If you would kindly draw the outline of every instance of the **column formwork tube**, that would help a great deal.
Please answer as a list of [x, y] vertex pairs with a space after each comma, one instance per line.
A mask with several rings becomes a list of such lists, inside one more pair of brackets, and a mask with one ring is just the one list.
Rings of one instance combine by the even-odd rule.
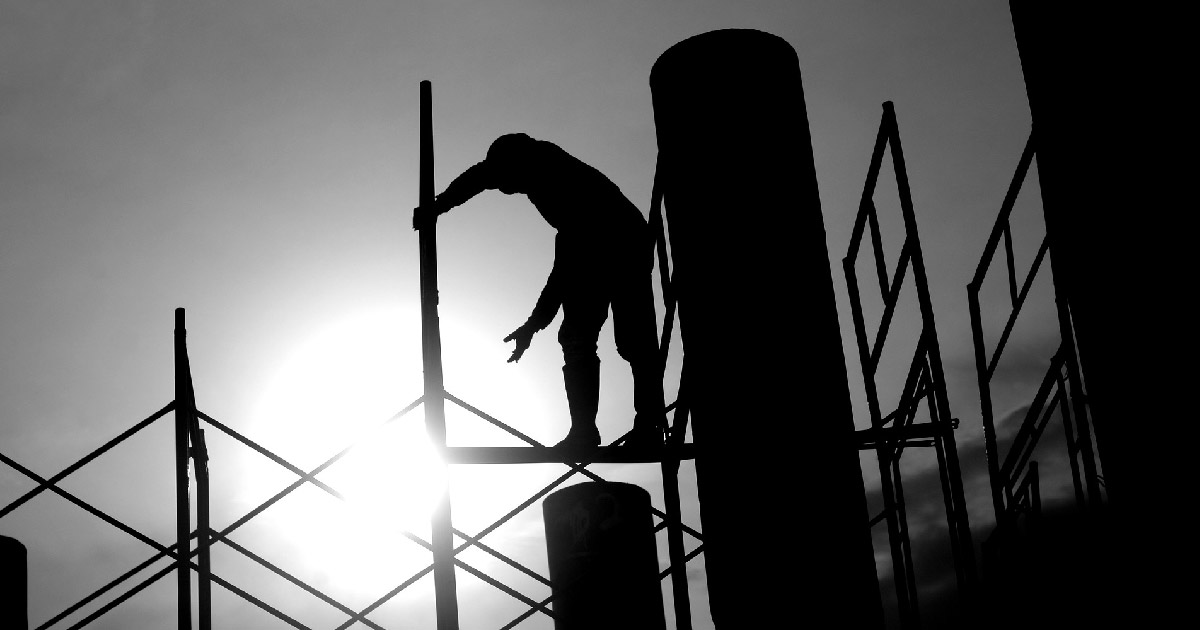
[[[840, 627], [882, 627], [882, 612], [871, 544], [863, 481], [858, 461], [848, 383], [798, 57], [787, 41], [762, 31], [730, 29], [701, 34], [674, 45], [657, 59], [650, 76], [659, 153], [658, 174], [668, 226], [693, 429], [711, 614], [718, 628], [772, 627], [782, 618], [837, 620]], [[785, 537], [768, 546], [762, 536], [768, 531]]]
[[26, 547], [16, 539], [0, 535], [0, 628], [16, 630], [24, 630], [28, 628], [28, 556]]
[[556, 630], [605, 630], [615, 628], [627, 630], [665, 630], [663, 600], [658, 571], [655, 537], [649, 492], [636, 485], [617, 482], [586, 482], [558, 490], [544, 499], [543, 510]]

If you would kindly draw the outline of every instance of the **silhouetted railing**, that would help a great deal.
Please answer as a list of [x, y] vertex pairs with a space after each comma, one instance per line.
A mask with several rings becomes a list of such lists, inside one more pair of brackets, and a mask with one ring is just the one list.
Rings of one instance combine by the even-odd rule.
[[[960, 594], [969, 597], [975, 577], [974, 558], [954, 435], [958, 422], [950, 412], [929, 290], [893, 103], [886, 101], [847, 255], [843, 261], [872, 427], [858, 432], [862, 448], [873, 448], [877, 454], [885, 509], [870, 521], [870, 526], [887, 521], [900, 620], [904, 628], [919, 628], [918, 595], [906, 516], [900, 461], [906, 446], [932, 446], [936, 452], [952, 553]], [[879, 365], [906, 275], [911, 268], [921, 316], [921, 331], [896, 410], [883, 414], [877, 387]], [[878, 217], [873, 198], [886, 149], [890, 149], [906, 236], [893, 274], [889, 280]], [[875, 339], [869, 342], [856, 268], [864, 234], [868, 229], [879, 291], [884, 308]], [[929, 422], [914, 423], [922, 399], [928, 406]]]
[[[1060, 411], [1066, 435], [1068, 456], [1076, 502], [1082, 508], [1098, 508], [1103, 504], [1102, 483], [1094, 453], [1084, 385], [1078, 363], [1069, 304], [1055, 286], [1055, 300], [1060, 343], [1007, 452], [1000, 453], [993, 408], [992, 383], [998, 365], [1036, 278], [1047, 256], [1053, 257], [1048, 237], [1044, 237], [1025, 277], [1019, 283], [1014, 260], [1011, 214], [1036, 153], [1035, 135], [1030, 134], [971, 283], [967, 286], [980, 396], [985, 445], [993, 508], [995, 512], [997, 528], [985, 546], [992, 550], [1022, 514], [1038, 515], [1040, 508], [1040, 492], [1033, 451], [1055, 410]], [[1002, 242], [1003, 246], [1005, 281], [1011, 308], [994, 347], [989, 353], [985, 343], [979, 294]]]

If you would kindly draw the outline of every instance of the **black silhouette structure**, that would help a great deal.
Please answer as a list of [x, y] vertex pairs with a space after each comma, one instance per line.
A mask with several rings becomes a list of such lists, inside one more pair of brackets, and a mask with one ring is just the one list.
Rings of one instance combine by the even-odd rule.
[[27, 550], [23, 544], [17, 540], [6, 536], [0, 536], [0, 627], [16, 630], [25, 630], [28, 626], [27, 608], [28, 592], [27, 563]]
[[[1190, 309], [1170, 302], [1186, 281], [1179, 270], [1191, 270], [1189, 232], [1142, 210], [1171, 207], [1184, 197], [1178, 134], [1190, 116], [1169, 93], [1185, 83], [1187, 55], [1174, 48], [1169, 16], [1153, 11], [1089, 11], [1077, 6], [1010, 0], [1009, 6], [1032, 119], [1031, 150], [1035, 151], [1062, 342], [1034, 406], [1052, 407], [1057, 399], [1077, 424], [1074, 433], [1091, 430], [1099, 479], [1088, 470], [1089, 455], [1081, 453], [1079, 495], [1084, 508], [1068, 516], [1042, 515], [1036, 537], [1020, 536], [1012, 512], [1035, 501], [1012, 486], [1026, 439], [1016, 444], [1016, 457], [989, 453], [995, 487], [993, 501], [1001, 527], [994, 552], [1008, 567], [991, 575], [988, 587], [999, 623], [1038, 618], [1043, 627], [1125, 624], [1172, 625], [1191, 594], [1174, 573], [1185, 541], [1191, 536], [1190, 520], [1160, 516], [1183, 494], [1178, 480], [1189, 478], [1195, 443], [1162, 430], [1159, 422], [1188, 415], [1185, 392], [1195, 387], [1192, 371], [1166, 368], [1196, 356]], [[981, 394], [986, 394], [985, 373], [980, 370]], [[1085, 413], [1077, 413], [1074, 403], [1082, 398]], [[1095, 499], [1100, 480], [1104, 502]], [[1036, 471], [1027, 487], [1036, 489]]]
[[[844, 627], [880, 627], [881, 613], [855, 448], [876, 447], [895, 460], [914, 438], [954, 443], [944, 426], [916, 427], [904, 419], [924, 395], [936, 424], [950, 419], [937, 390], [936, 348], [914, 360], [915, 390], [890, 421], [873, 409], [872, 421], [899, 430], [853, 434], [801, 82], [794, 50], [779, 38], [753, 31], [716, 31], [682, 42], [661, 56], [650, 78], [661, 150], [651, 217], [657, 234], [666, 202], [675, 274], [663, 274], [669, 314], [679, 297], [686, 377], [666, 448], [649, 460], [635, 449], [588, 449], [588, 461], [568, 460], [579, 452], [547, 448], [442, 389], [433, 230], [421, 230], [426, 393], [392, 419], [425, 405], [429, 431], [450, 463], [560, 463], [571, 470], [495, 523], [473, 535], [452, 528], [447, 499], [435, 514], [432, 542], [407, 532], [403, 535], [433, 553], [432, 563], [365, 608], [351, 609], [229, 539], [246, 522], [306, 483], [339, 498], [318, 476], [350, 450], [346, 448], [310, 470], [300, 469], [197, 409], [186, 349], [182, 309], [176, 312], [176, 400], [47, 479], [0, 452], [0, 461], [38, 485], [0, 510], [0, 519], [43, 493], [53, 493], [152, 548], [149, 558], [39, 626], [47, 629], [79, 612], [81, 628], [173, 572], [179, 580], [179, 628], [191, 628], [192, 574], [196, 573], [200, 629], [211, 628], [211, 582], [295, 628], [304, 625], [213, 573], [206, 557], [212, 545], [233, 550], [347, 615], [341, 629], [358, 624], [382, 630], [368, 615], [432, 570], [436, 583], [439, 630], [458, 628], [454, 572], [466, 571], [530, 606], [504, 629], [540, 612], [557, 620], [550, 598], [536, 601], [497, 582], [456, 555], [472, 546], [550, 586], [549, 582], [479, 539], [577, 473], [599, 482], [589, 462], [662, 462], [667, 511], [648, 510], [667, 529], [672, 565], [657, 576], [674, 578], [677, 628], [689, 629], [683, 563], [704, 552], [713, 616], [720, 628], [780, 626], [779, 601], [800, 617], [827, 618]], [[1132, 208], [1146, 182], [1151, 153], [1095, 124], [1096, 112], [1110, 118], [1130, 100], [1091, 99], [1087, 89], [1101, 84], [1109, 64], [1079, 63], [1079, 50], [1100, 51], [1116, 17], [1079, 20], [1032, 2], [1012, 0], [1012, 14], [1031, 106], [1048, 236], [1038, 256], [1053, 268], [1063, 342], [1009, 452], [1001, 453], [983, 400], [997, 529], [988, 545], [975, 627], [1097, 627], [1135, 620], [1141, 626], [1164, 625], [1187, 583], [1182, 518], [1164, 518], [1162, 468], [1170, 464], [1162, 431], [1143, 426], [1175, 417], [1160, 357], [1178, 329], [1160, 321], [1152, 265], [1126, 255], [1132, 224], [1107, 208]], [[175, 424], [177, 540], [166, 545], [112, 517], [58, 485], [65, 478], [173, 411]], [[201, 421], [295, 474], [292, 484], [218, 531], [208, 523], [207, 460]], [[1067, 427], [1075, 495], [1082, 509], [1063, 517], [1041, 502], [1037, 462], [1028, 456], [1055, 408]], [[530, 445], [518, 448], [447, 447], [442, 410], [445, 400], [459, 405]], [[704, 536], [680, 523], [675, 468], [696, 453]], [[422, 83], [422, 208], [434, 208], [429, 84]], [[760, 547], [763, 507], [786, 513], [791, 536], [781, 544]], [[1003, 210], [980, 269], [1009, 237]], [[24, 613], [4, 598], [0, 623], [19, 627]], [[24, 553], [0, 537], [0, 565], [6, 569]], [[994, 357], [980, 353], [980, 387], [985, 396]], [[523, 327], [512, 334], [518, 359], [535, 330]], [[688, 416], [694, 413], [696, 445], [682, 444]], [[946, 479], [948, 519], [958, 508], [952, 479]], [[1013, 182], [1016, 190], [1035, 149], [1032, 139]], [[972, 557], [956, 554], [956, 572], [970, 577]], [[1014, 305], [1024, 300], [1025, 287], [1018, 291], [1010, 261], [1009, 282]], [[685, 532], [703, 543], [684, 555], [680, 539]], [[657, 242], [664, 270], [665, 243]], [[197, 527], [191, 529], [193, 495]]]
[[[1047, 625], [1101, 625], [1111, 612], [1111, 605], [1072, 606], [1108, 592], [1113, 578], [1124, 579], [1113, 568], [1105, 516], [1107, 497], [1093, 443], [1091, 415], [1080, 366], [1070, 305], [1063, 295], [1061, 277], [1052, 275], [1060, 339], [1058, 347], [1050, 350], [1049, 365], [1012, 438], [1005, 445], [998, 437], [993, 408], [992, 382], [1015, 325], [1047, 257], [1055, 256], [1047, 234], [1018, 288], [1010, 215], [1036, 153], [1035, 136], [1031, 136], [1024, 150], [973, 279], [967, 287], [980, 396], [985, 451], [996, 525], [982, 545], [984, 574], [987, 585], [986, 615], [995, 627], [1025, 623], [1032, 611]], [[1060, 417], [1075, 504], [1043, 504], [1039, 460], [1049, 449], [1039, 447], [1053, 418]], [[979, 296], [984, 281], [994, 268], [1002, 244], [1005, 278], [1012, 307], [993, 346], [986, 343]]]
[[[655, 61], [650, 78], [659, 151], [656, 185], [666, 207], [684, 353], [683, 386], [691, 410], [711, 612], [718, 628], [774, 627], [780, 624], [778, 601], [806, 617], [835, 620], [843, 627], [875, 628], [883, 623], [837, 311], [798, 58], [790, 44], [776, 36], [754, 30], [721, 30], [699, 35], [672, 46]], [[781, 504], [794, 543], [753, 550], [765, 527], [752, 511]]]
[[603, 630], [614, 628], [633, 630], [665, 630], [662, 593], [659, 582], [650, 495], [647, 491], [633, 484], [610, 482], [586, 482], [558, 490], [543, 500], [548, 565], [554, 600], [555, 630]]
[[663, 420], [662, 363], [659, 357], [651, 281], [653, 242], [645, 218], [609, 178], [552, 143], [517, 133], [501, 136], [492, 143], [484, 160], [457, 176], [430, 206], [414, 210], [415, 229], [486, 190], [496, 189], [507, 194], [525, 194], [548, 223], [557, 230], [553, 268], [529, 319], [504, 339], [516, 343], [510, 362], [519, 361], [535, 334], [548, 326], [562, 307], [563, 319], [558, 336], [564, 355], [563, 372], [572, 425], [559, 447], [587, 447], [601, 444], [596, 422], [600, 388], [600, 363], [597, 354], [597, 338], [611, 306], [617, 351], [631, 365], [634, 382], [635, 425], [623, 444], [637, 447], [662, 445]]
[[[843, 261], [871, 427], [858, 432], [861, 447], [876, 450], [884, 509], [870, 521], [871, 527], [882, 521], [887, 524], [898, 613], [902, 629], [921, 627], [915, 561], [909, 533], [901, 461], [906, 448], [934, 448], [946, 516], [947, 536], [958, 589], [959, 611], [942, 611], [942, 616], [964, 618], [963, 609], [970, 608], [976, 582], [974, 553], [954, 432], [960, 423], [951, 413], [921, 241], [919, 237], [894, 105], [885, 101], [882, 116], [848, 250]], [[922, 323], [896, 407], [885, 410], [879, 391], [880, 359], [889, 340], [910, 343], [912, 339], [898, 339], [889, 329], [908, 276], [912, 278]], [[882, 242], [875, 194], [885, 152], [891, 155], [905, 236], [890, 276]], [[879, 321], [867, 325], [856, 267], [867, 234], [876, 280], [864, 283], [879, 295], [884, 308]], [[916, 418], [922, 400], [927, 404], [928, 422], [918, 422]], [[877, 331], [870, 340], [868, 328]]]

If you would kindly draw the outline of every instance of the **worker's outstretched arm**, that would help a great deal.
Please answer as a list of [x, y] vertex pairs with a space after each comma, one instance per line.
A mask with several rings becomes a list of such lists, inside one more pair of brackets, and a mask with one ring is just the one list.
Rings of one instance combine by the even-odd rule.
[[[555, 263], [548, 279], [530, 316], [527, 321], [506, 337], [504, 342], [513, 341], [517, 344], [507, 362], [517, 362], [529, 346], [533, 335], [547, 327], [554, 320], [562, 303], [563, 283], [563, 271], [556, 255]], [[556, 242], [560, 237], [556, 237]]]
[[492, 180], [491, 167], [483, 161], [469, 168], [453, 180], [441, 194], [436, 196], [432, 207], [419, 207], [414, 209], [413, 222], [413, 229], [418, 230], [436, 220], [436, 217], [466, 202], [484, 190], [496, 187]]

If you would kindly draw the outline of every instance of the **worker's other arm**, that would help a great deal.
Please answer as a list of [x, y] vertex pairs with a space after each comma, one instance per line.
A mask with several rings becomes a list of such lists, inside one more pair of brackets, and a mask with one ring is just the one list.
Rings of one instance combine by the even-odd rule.
[[[529, 346], [533, 335], [548, 326], [555, 318], [562, 304], [563, 286], [563, 274], [559, 260], [556, 254], [555, 263], [530, 317], [524, 323], [505, 338], [505, 342], [514, 341], [516, 345], [508, 362], [517, 362]], [[560, 237], [555, 237], [557, 246]]]

